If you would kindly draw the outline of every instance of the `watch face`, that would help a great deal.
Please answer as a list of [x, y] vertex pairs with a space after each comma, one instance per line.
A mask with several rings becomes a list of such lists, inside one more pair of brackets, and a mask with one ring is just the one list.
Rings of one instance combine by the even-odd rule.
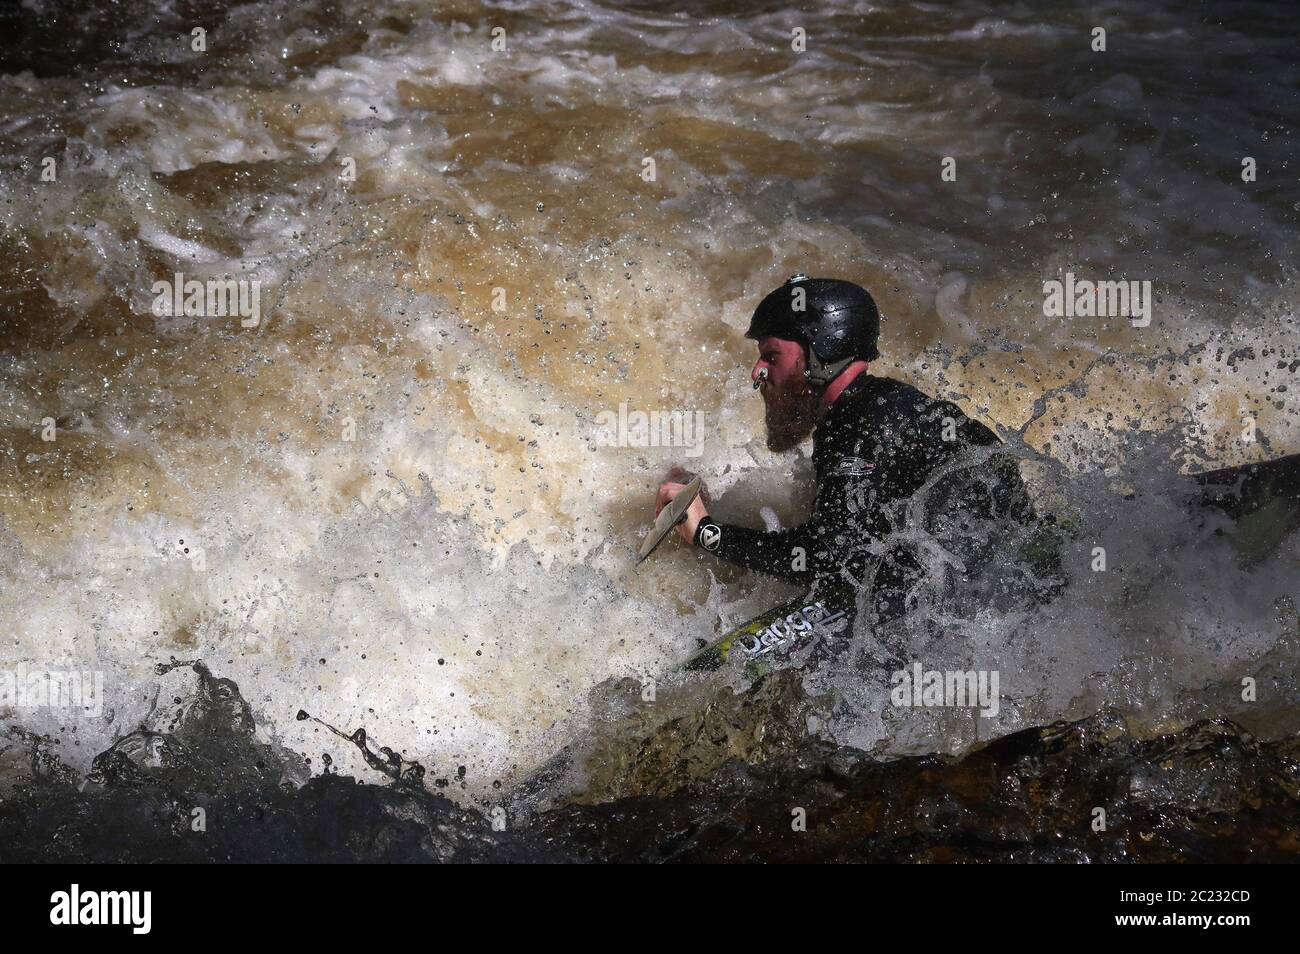
[[711, 551], [716, 551], [721, 542], [721, 529], [717, 525], [711, 524], [703, 524], [700, 529], [700, 545], [705, 549]]

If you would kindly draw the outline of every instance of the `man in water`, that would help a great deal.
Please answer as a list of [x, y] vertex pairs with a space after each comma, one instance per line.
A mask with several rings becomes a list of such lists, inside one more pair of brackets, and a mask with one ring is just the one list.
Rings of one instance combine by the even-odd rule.
[[[904, 613], [919, 584], [937, 572], [936, 556], [950, 555], [942, 547], [926, 546], [917, 531], [918, 514], [941, 509], [950, 530], [972, 536], [970, 520], [1029, 519], [1033, 513], [1013, 458], [994, 452], [1001, 442], [989, 428], [966, 417], [953, 403], [930, 398], [907, 384], [868, 373], [878, 354], [879, 311], [868, 291], [850, 282], [797, 275], [764, 298], [754, 313], [746, 336], [758, 343], [758, 357], [750, 377], [764, 399], [768, 447], [777, 453], [795, 448], [811, 434], [817, 490], [810, 520], [787, 530], [763, 531], [712, 519], [702, 492], [676, 529], [684, 540], [726, 561], [808, 587], [808, 594], [738, 629], [692, 660], [692, 664], [719, 665], [737, 639], [750, 658], [796, 650], [827, 633], [849, 634], [857, 612], [868, 609], [881, 621]], [[671, 479], [660, 485], [655, 508], [660, 511], [684, 485]], [[981, 478], [939, 490], [949, 473], [978, 472]], [[920, 529], [929, 535], [936, 527], [922, 515]]]

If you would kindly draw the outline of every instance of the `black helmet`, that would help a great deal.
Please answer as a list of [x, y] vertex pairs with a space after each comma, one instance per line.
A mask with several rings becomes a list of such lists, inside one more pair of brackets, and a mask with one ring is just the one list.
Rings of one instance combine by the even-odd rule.
[[877, 347], [880, 317], [876, 304], [869, 293], [859, 285], [839, 279], [814, 279], [802, 274], [795, 274], [782, 286], [766, 296], [754, 312], [746, 337], [757, 340], [768, 336], [801, 342], [808, 349], [808, 380], [816, 386], [825, 387], [853, 360], [874, 361], [879, 355]]

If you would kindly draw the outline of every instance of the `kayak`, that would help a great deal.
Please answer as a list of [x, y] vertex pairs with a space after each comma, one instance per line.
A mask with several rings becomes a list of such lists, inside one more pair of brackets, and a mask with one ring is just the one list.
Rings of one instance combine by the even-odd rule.
[[[1191, 476], [1201, 491], [1195, 502], [1202, 508], [1217, 510], [1231, 518], [1235, 526], [1230, 535], [1245, 559], [1252, 561], [1271, 553], [1284, 538], [1300, 526], [1300, 453], [1268, 461], [1219, 469]], [[741, 657], [746, 675], [755, 678], [770, 669], [774, 659], [795, 653], [834, 629], [844, 631], [851, 614], [807, 595], [783, 604], [734, 629], [688, 656], [683, 668], [690, 673], [716, 670], [734, 656]], [[1050, 573], [1056, 557], [1054, 544], [1068, 527], [1045, 527], [1042, 534], [1036, 534], [1021, 551], [1021, 558], [1044, 574]]]
[[1216, 470], [1196, 475], [1194, 479], [1203, 489], [1199, 502], [1204, 507], [1219, 510], [1231, 518], [1235, 525], [1231, 533], [1232, 541], [1247, 561], [1257, 561], [1272, 552], [1283, 539], [1300, 526], [1300, 454], [1293, 454], [1278, 459]]
[[797, 601], [781, 605], [712, 642], [689, 657], [684, 667], [687, 671], [702, 672], [716, 669], [723, 665], [734, 652], [744, 658], [748, 673], [753, 676], [761, 675], [768, 660], [791, 653], [808, 644], [816, 636], [824, 635], [836, 629], [847, 629], [847, 610], [829, 608], [821, 601], [806, 602], [805, 597]]

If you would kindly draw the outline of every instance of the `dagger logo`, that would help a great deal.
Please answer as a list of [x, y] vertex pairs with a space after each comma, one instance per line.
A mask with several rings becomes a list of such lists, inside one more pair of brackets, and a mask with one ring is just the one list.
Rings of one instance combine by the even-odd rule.
[[721, 532], [720, 528], [714, 525], [706, 525], [701, 529], [700, 536], [700, 543], [703, 548], [709, 551], [714, 551], [718, 548], [721, 538]]

